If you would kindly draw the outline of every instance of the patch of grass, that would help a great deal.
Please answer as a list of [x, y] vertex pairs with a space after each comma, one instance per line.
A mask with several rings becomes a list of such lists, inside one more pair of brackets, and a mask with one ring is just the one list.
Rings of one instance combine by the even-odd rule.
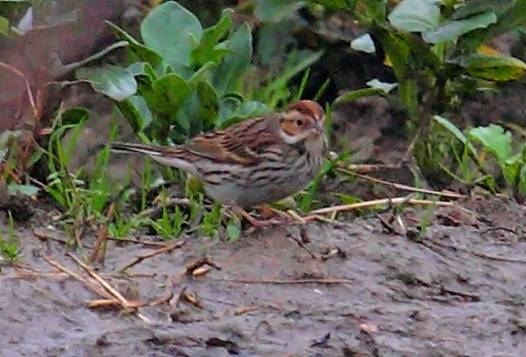
[[0, 231], [0, 252], [3, 257], [7, 261], [12, 264], [13, 263], [20, 258], [21, 254], [19, 247], [18, 237], [16, 236], [13, 217], [10, 211], [8, 211], [8, 219], [7, 232]]

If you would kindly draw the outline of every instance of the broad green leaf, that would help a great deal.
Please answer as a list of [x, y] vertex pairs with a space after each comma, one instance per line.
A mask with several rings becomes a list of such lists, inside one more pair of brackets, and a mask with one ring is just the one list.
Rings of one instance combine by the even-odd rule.
[[200, 44], [191, 52], [192, 61], [194, 65], [201, 65], [208, 62], [217, 62], [230, 51], [217, 44], [219, 41], [223, 39], [231, 27], [233, 22], [231, 18], [232, 10], [225, 9], [221, 18], [214, 26], [208, 28], [204, 31]]
[[439, 43], [453, 41], [464, 34], [479, 28], [485, 28], [497, 21], [496, 15], [492, 12], [487, 12], [487, 13], [476, 15], [466, 19], [448, 22], [440, 26], [436, 29], [423, 33], [423, 39], [429, 43]]
[[376, 49], [375, 50], [375, 45], [371, 37], [368, 33], [364, 33], [366, 34], [360, 36], [352, 41], [351, 42], [351, 48], [357, 51], [359, 51], [367, 53], [375, 53]]
[[183, 102], [190, 94], [191, 90], [186, 81], [176, 74], [172, 73], [162, 77], [153, 84], [155, 106], [153, 110], [163, 113], [172, 113], [178, 110]]
[[113, 28], [116, 35], [119, 39], [127, 41], [129, 44], [128, 48], [133, 55], [139, 60], [147, 62], [156, 68], [162, 63], [162, 59], [161, 55], [152, 49], [143, 45], [122, 29], [116, 25], [108, 21], [106, 23], [110, 25]]
[[7, 35], [9, 31], [9, 20], [6, 18], [2, 16], [0, 16], [0, 34]]
[[192, 13], [175, 1], [168, 1], [154, 8], [146, 17], [142, 22], [140, 30], [142, 38], [146, 46], [150, 47], [170, 62], [174, 62], [186, 65], [190, 65], [190, 56], [191, 52], [199, 43], [203, 35], [203, 30], [200, 22]]
[[481, 143], [484, 149], [494, 155], [499, 163], [502, 164], [507, 160], [511, 158], [512, 152], [512, 137], [510, 132], [498, 125], [490, 124], [489, 126], [472, 128], [472, 129], [468, 131], [468, 136], [473, 139]]
[[438, 27], [440, 19], [440, 9], [436, 0], [402, 0], [393, 10], [388, 16], [388, 20], [392, 26], [400, 30], [411, 32], [425, 32], [436, 29]]
[[292, 0], [287, 1], [279, 0], [254, 0], [254, 14], [259, 21], [264, 22], [279, 22], [286, 18], [291, 16], [297, 10], [304, 6], [304, 1]]
[[89, 81], [95, 91], [105, 94], [115, 100], [120, 101], [125, 99], [135, 94], [137, 90], [137, 83], [134, 77], [127, 69], [111, 65], [107, 65], [99, 68], [81, 68], [75, 72], [78, 79], [83, 79]]
[[226, 43], [226, 49], [232, 52], [223, 58], [223, 62], [218, 66], [214, 72], [213, 84], [216, 89], [221, 95], [225, 93], [237, 91], [236, 90], [244, 73], [250, 66], [252, 55], [252, 35], [248, 24], [244, 23], [237, 30]]
[[[497, 23], [484, 30], [479, 30], [471, 32], [462, 37], [462, 41], [461, 46], [464, 53], [474, 52], [478, 47], [496, 36], [516, 29], [519, 27], [526, 25], [526, 0], [512, 0], [511, 4], [507, 1], [495, 1], [495, 3], [490, 10], [496, 13], [498, 19]], [[469, 4], [471, 1], [466, 4]]]
[[469, 56], [460, 58], [456, 62], [465, 68], [468, 73], [474, 77], [497, 81], [505, 81], [517, 79], [523, 76], [526, 69], [526, 63], [514, 57], [485, 55], [481, 54], [474, 54]]

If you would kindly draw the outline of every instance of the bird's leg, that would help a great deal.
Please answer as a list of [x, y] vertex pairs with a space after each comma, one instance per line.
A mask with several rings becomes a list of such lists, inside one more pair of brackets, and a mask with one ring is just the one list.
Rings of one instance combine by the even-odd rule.
[[232, 209], [234, 213], [236, 213], [245, 219], [254, 229], [255, 230], [268, 227], [274, 225], [278, 225], [284, 222], [274, 219], [267, 219], [263, 220], [257, 219], [252, 216], [247, 212], [243, 209], [237, 206], [233, 206]]
[[264, 217], [274, 217], [280, 220], [282, 224], [283, 223], [296, 223], [294, 219], [288, 214], [287, 213], [274, 208], [269, 205], [265, 204], [263, 204], [258, 207], [261, 211]]

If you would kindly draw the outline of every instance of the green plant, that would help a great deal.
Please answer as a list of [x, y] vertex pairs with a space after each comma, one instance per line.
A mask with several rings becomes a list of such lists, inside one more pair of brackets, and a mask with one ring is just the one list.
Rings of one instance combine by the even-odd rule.
[[385, 95], [393, 89], [398, 93], [397, 100], [407, 112], [407, 125], [411, 136], [415, 137], [414, 154], [425, 175], [431, 177], [441, 170], [437, 165], [441, 160], [429, 160], [428, 142], [434, 134], [430, 129], [433, 115], [445, 115], [454, 112], [461, 106], [464, 97], [489, 88], [496, 88], [499, 83], [519, 79], [526, 71], [526, 64], [518, 59], [500, 54], [490, 49], [485, 43], [499, 34], [518, 29], [526, 24], [526, 0], [483, 0], [477, 1], [443, 0], [402, 0], [398, 2], [383, 0], [315, 0], [316, 3], [350, 12], [368, 32], [351, 42], [351, 47], [359, 51], [383, 53], [397, 80], [396, 88], [375, 84], [363, 89], [345, 94], [338, 101], [352, 100], [359, 97], [378, 94]]
[[0, 252], [5, 259], [11, 263], [19, 259], [21, 253], [20, 252], [18, 244], [18, 239], [15, 234], [14, 221], [10, 211], [8, 213], [8, 221], [7, 232], [2, 232], [0, 229]]
[[471, 128], [463, 132], [448, 120], [437, 116], [433, 119], [438, 123], [450, 134], [449, 140], [454, 141], [450, 146], [457, 148], [454, 160], [456, 171], [454, 172], [449, 168], [442, 166], [443, 169], [459, 181], [473, 184], [480, 183], [493, 190], [507, 188], [518, 198], [522, 200], [526, 197], [526, 143], [513, 142], [512, 133], [499, 125], [493, 124]]
[[[105, 219], [105, 210], [111, 202], [114, 194], [114, 188], [107, 176], [107, 171], [109, 156], [109, 151], [106, 147], [97, 154], [94, 171], [88, 174], [81, 168], [74, 172], [70, 172], [70, 165], [77, 146], [78, 139], [89, 116], [88, 112], [83, 109], [76, 108], [59, 113], [53, 124], [47, 151], [47, 161], [49, 174], [47, 180], [46, 192], [53, 198], [64, 212], [64, 217], [79, 225], [94, 221], [100, 221]], [[114, 125], [110, 137], [114, 137], [116, 130]]]
[[94, 89], [114, 99], [118, 107], [141, 141], [146, 142], [153, 141], [162, 144], [178, 143], [202, 131], [222, 127], [245, 116], [265, 113], [267, 109], [264, 103], [245, 101], [239, 93], [241, 88], [243, 75], [249, 67], [252, 54], [252, 35], [247, 23], [234, 30], [230, 10], [225, 10], [221, 18], [215, 25], [205, 29], [194, 15], [176, 2], [170, 1], [156, 7], [144, 18], [140, 28], [143, 44], [115, 25], [110, 24], [120, 38], [128, 43], [129, 66], [125, 67], [112, 65], [96, 68], [83, 68], [77, 71], [77, 77], [91, 82]]

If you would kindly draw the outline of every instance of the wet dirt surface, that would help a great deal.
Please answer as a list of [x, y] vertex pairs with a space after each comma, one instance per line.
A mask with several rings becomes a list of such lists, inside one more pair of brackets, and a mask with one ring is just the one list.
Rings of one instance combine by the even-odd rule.
[[[299, 237], [299, 227], [278, 227], [230, 243], [199, 237], [181, 237], [187, 243], [171, 251], [148, 258], [128, 269], [126, 275], [117, 272], [137, 257], [160, 248], [133, 243], [109, 242], [104, 263], [96, 272], [131, 302], [140, 301], [148, 303], [134, 312], [125, 312], [117, 308], [88, 308], [87, 303], [102, 297], [77, 279], [60, 272], [47, 261], [55, 262], [84, 279], [97, 284], [67, 253], [63, 243], [49, 239], [39, 239], [33, 234], [66, 240], [62, 233], [49, 229], [45, 211], [36, 207], [33, 219], [16, 227], [23, 254], [17, 268], [3, 263], [0, 275], [0, 355], [5, 356], [326, 356], [521, 356], [526, 354], [526, 233], [523, 226], [526, 216], [526, 208], [501, 199], [483, 200], [470, 199], [462, 207], [434, 208], [431, 222], [420, 236], [414, 233], [426, 210], [419, 208], [407, 208], [400, 217], [409, 233], [405, 235], [396, 234], [377, 218], [357, 219], [346, 226], [314, 223], [305, 226], [306, 250], [290, 237]], [[187, 274], [188, 267], [205, 256], [214, 266], [204, 275]], [[81, 259], [90, 255], [95, 238], [95, 234], [84, 237], [82, 248], [73, 253]], [[336, 254], [323, 257], [330, 250]]]

